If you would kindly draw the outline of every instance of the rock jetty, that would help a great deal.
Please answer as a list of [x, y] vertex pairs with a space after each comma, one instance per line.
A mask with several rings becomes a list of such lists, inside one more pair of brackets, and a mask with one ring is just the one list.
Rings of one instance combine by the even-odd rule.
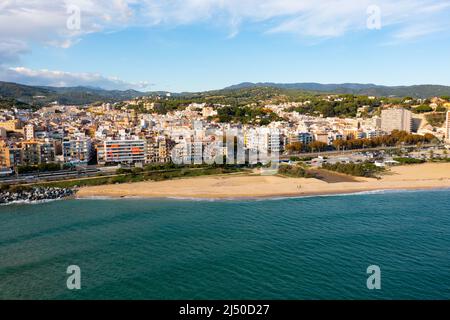
[[0, 189], [0, 204], [6, 204], [16, 202], [36, 202], [48, 200], [54, 200], [66, 198], [74, 195], [75, 191], [71, 189], [65, 188], [41, 187], [37, 187], [35, 188], [26, 188], [22, 189], [18, 188], [11, 188], [8, 190]]

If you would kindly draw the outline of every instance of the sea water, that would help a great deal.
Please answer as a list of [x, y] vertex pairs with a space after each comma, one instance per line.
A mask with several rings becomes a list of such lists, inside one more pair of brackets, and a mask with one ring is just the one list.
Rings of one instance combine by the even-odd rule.
[[[0, 299], [450, 299], [450, 190], [426, 191], [384, 192], [338, 196], [324, 196], [284, 199], [200, 201], [173, 199], [70, 200], [30, 205], [12, 205], [0, 207]], [[381, 290], [369, 290], [367, 286], [367, 268], [372, 265], [380, 266]], [[80, 266], [81, 290], [67, 289], [67, 268], [72, 265]]]

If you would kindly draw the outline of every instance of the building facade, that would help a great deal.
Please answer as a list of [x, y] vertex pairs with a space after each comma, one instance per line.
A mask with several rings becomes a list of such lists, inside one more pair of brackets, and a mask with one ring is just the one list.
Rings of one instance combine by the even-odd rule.
[[97, 154], [99, 164], [112, 163], [128, 163], [126, 164], [145, 163], [146, 161], [146, 140], [136, 139], [134, 140], [108, 140], [104, 141], [103, 146], [98, 149]]
[[381, 130], [389, 134], [394, 130], [405, 131], [411, 134], [412, 128], [412, 115], [411, 111], [401, 108], [393, 108], [389, 109], [382, 110], [381, 119]]
[[11, 162], [10, 153], [10, 149], [8, 145], [5, 141], [1, 140], [0, 141], [0, 168], [7, 168], [12, 167]]
[[63, 142], [62, 148], [64, 161], [66, 163], [72, 163], [74, 162], [87, 164], [92, 158], [92, 146], [91, 139], [87, 137], [77, 137], [76, 139]]
[[23, 130], [24, 130], [24, 138], [29, 141], [34, 139], [35, 135], [34, 134], [34, 126], [31, 124], [29, 124], [25, 126]]

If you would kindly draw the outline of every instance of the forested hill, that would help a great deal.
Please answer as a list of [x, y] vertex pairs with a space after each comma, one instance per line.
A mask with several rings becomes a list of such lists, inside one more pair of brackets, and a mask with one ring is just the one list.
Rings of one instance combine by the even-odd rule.
[[0, 98], [4, 103], [18, 101], [19, 103], [23, 103], [39, 107], [50, 103], [56, 101], [61, 104], [74, 105], [80, 105], [87, 104], [99, 101], [112, 102], [121, 101], [147, 95], [146, 93], [133, 90], [119, 91], [121, 90], [105, 90], [96, 88], [82, 87], [64, 87], [60, 88], [56, 87], [30, 86], [14, 83], [0, 81]]
[[362, 84], [354, 83], [332, 84], [308, 83], [292, 83], [288, 84], [280, 83], [272, 83], [268, 82], [264, 83], [257, 83], [246, 82], [235, 85], [225, 88], [225, 90], [243, 89], [247, 88], [262, 87], [267, 87], [283, 89], [298, 90], [344, 94], [367, 95], [369, 96], [400, 97], [428, 98], [438, 96], [446, 96], [450, 95], [450, 86], [434, 85], [395, 86], [383, 86], [372, 84]]
[[[184, 99], [188, 101], [229, 104], [247, 104], [270, 100], [274, 102], [282, 102], [288, 100], [295, 100], [299, 96], [318, 94], [348, 94], [366, 96], [389, 97], [403, 97], [424, 98], [450, 96], [450, 87], [446, 86], [432, 85], [402, 86], [395, 87], [381, 86], [370, 84], [329, 84], [307, 83], [282, 84], [274, 83], [242, 83], [219, 90], [200, 92], [172, 93], [169, 100], [178, 99]], [[83, 105], [98, 102], [118, 102], [139, 97], [166, 97], [167, 92], [142, 92], [134, 90], [106, 90], [98, 88], [82, 87], [56, 87], [32, 86], [0, 81], [0, 107], [9, 108], [15, 106], [22, 108], [38, 108], [56, 101], [60, 104], [71, 105]]]

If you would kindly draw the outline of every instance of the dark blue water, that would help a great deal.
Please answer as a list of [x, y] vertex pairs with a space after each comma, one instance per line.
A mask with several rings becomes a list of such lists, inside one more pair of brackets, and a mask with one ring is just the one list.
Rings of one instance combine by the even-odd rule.
[[[35, 205], [17, 205], [0, 207], [0, 299], [78, 299], [82, 298], [93, 299], [115, 298], [128, 299], [402, 299], [450, 299], [450, 190], [410, 192], [255, 201], [219, 201], [215, 202], [170, 200], [74, 200]], [[66, 287], [66, 268], [70, 265], [80, 265], [82, 290], [70, 292]], [[366, 270], [369, 265], [378, 265], [381, 269], [381, 290], [371, 291], [366, 288]]]

